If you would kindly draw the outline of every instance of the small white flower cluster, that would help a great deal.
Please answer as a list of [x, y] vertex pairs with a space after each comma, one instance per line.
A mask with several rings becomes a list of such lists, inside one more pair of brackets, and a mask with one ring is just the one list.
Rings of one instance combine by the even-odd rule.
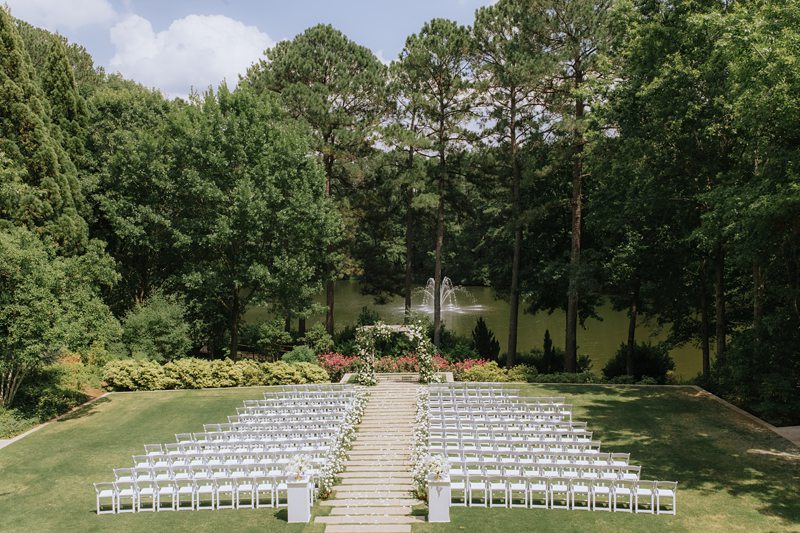
[[427, 387], [419, 387], [417, 391], [416, 406], [412, 454], [412, 475], [415, 488], [415, 495], [421, 499], [427, 499], [427, 489], [428, 465], [430, 458], [428, 451], [429, 421], [429, 408], [428, 404], [429, 396], [429, 391]]
[[368, 390], [358, 387], [353, 405], [346, 415], [336, 439], [329, 452], [328, 461], [321, 470], [319, 478], [319, 496], [324, 499], [329, 495], [336, 481], [337, 475], [344, 470], [344, 462], [347, 457], [347, 453], [355, 439], [356, 430], [364, 414], [368, 398]]
[[313, 467], [313, 464], [310, 456], [305, 454], [292, 456], [286, 467], [287, 474], [297, 480], [301, 479], [309, 474]]

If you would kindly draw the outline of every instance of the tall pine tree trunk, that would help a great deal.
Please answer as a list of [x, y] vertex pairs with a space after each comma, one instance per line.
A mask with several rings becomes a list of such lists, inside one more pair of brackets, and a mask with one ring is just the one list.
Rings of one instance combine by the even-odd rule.
[[637, 281], [634, 288], [631, 292], [631, 298], [629, 306], [629, 320], [627, 344], [626, 365], [626, 373], [629, 377], [634, 375], [635, 334], [638, 312], [638, 306], [640, 290], [640, 283]]
[[434, 345], [439, 347], [441, 339], [441, 297], [442, 275], [442, 254], [444, 235], [444, 187], [446, 171], [444, 167], [444, 155], [442, 152], [441, 159], [442, 163], [441, 174], [439, 180], [439, 196], [437, 214], [437, 228], [435, 250], [434, 293]]
[[506, 365], [509, 369], [514, 365], [517, 351], [517, 341], [519, 306], [520, 297], [519, 278], [520, 259], [522, 243], [522, 230], [520, 220], [520, 190], [521, 172], [519, 163], [516, 136], [515, 111], [514, 103], [512, 100], [511, 111], [511, 123], [510, 127], [512, 170], [512, 214], [513, 242], [512, 265], [510, 291], [509, 320], [508, 353], [506, 360]]
[[[573, 141], [572, 153], [573, 159], [572, 182], [571, 217], [571, 241], [569, 275], [569, 285], [567, 299], [565, 357], [564, 366], [566, 372], [577, 372], [577, 340], [578, 306], [579, 297], [578, 290], [578, 279], [580, 267], [582, 211], [583, 161], [582, 155], [584, 142], [580, 122], [584, 115], [584, 103], [582, 97], [577, 97], [575, 103], [575, 116], [576, 122]], [[582, 84], [582, 76], [576, 65], [574, 86], [578, 91]]]
[[300, 337], [304, 337], [306, 333], [306, 320], [305, 318], [301, 318], [299, 319], [298, 328], [298, 334]]
[[704, 259], [701, 267], [700, 294], [701, 330], [700, 332], [702, 355], [702, 365], [703, 375], [707, 378], [710, 374], [710, 326], [707, 282], [708, 277], [707, 266], [707, 259]]
[[[326, 330], [330, 335], [334, 335], [334, 280], [330, 279], [326, 281]], [[331, 185], [334, 161], [332, 155], [325, 155], [323, 159], [326, 179], [326, 196], [331, 197]], [[327, 257], [331, 257], [333, 250], [332, 244], [327, 246]], [[328, 266], [329, 274], [333, 274], [334, 266], [330, 264]]]
[[724, 275], [724, 250], [721, 242], [718, 242], [715, 249], [715, 290], [716, 332], [716, 359], [721, 362], [724, 358], [726, 347], [726, 321], [725, 298]]
[[406, 207], [405, 248], [405, 269], [404, 292], [404, 314], [405, 322], [408, 323], [410, 319], [411, 311], [412, 275], [412, 263], [413, 255], [412, 240], [413, 218], [412, 205], [414, 192], [412, 187], [408, 187], [406, 194]]
[[756, 259], [753, 262], [753, 325], [757, 335], [759, 335], [761, 330], [764, 313], [765, 290], [766, 278], [764, 268]]
[[232, 292], [232, 299], [230, 311], [230, 355], [231, 359], [236, 360], [238, 359], [239, 329], [240, 306], [239, 287], [234, 284]]

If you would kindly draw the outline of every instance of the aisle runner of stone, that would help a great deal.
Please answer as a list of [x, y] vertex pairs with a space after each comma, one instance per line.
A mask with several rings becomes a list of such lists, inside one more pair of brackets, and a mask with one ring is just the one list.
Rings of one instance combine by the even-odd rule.
[[412, 496], [411, 454], [417, 383], [409, 381], [389, 381], [403, 378], [397, 376], [389, 377], [380, 376], [378, 385], [371, 388], [369, 400], [344, 472], [340, 475], [343, 483], [336, 486], [331, 498], [319, 503], [332, 507], [330, 516], [318, 516], [314, 522], [326, 524], [325, 533], [409, 533], [413, 523], [424, 522], [424, 517], [411, 515], [413, 505], [424, 503]]

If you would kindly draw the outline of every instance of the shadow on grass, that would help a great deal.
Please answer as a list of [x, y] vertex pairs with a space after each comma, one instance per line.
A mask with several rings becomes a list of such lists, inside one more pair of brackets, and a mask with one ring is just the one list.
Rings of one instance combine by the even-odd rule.
[[107, 397], [100, 398], [90, 403], [81, 406], [68, 414], [63, 416], [56, 421], [60, 422], [78, 419], [94, 415], [98, 406], [102, 404], [110, 402], [110, 398], [106, 396]]
[[278, 510], [274, 513], [274, 517], [279, 520], [284, 522], [288, 522], [288, 510], [284, 508], [285, 509], [280, 509]]
[[[800, 463], [796, 460], [798, 449], [777, 435], [747, 423], [740, 416], [717, 403], [688, 389], [674, 389], [619, 387], [587, 387], [547, 386], [548, 390], [568, 397], [578, 394], [586, 395], [576, 401], [575, 409], [576, 419], [587, 421], [595, 439], [602, 441], [604, 451], [631, 452], [632, 463], [642, 465], [642, 479], [677, 480], [680, 487], [709, 493], [726, 491], [733, 496], [749, 496], [763, 504], [758, 510], [762, 514], [776, 516], [800, 524]], [[763, 451], [790, 452], [782, 454], [768, 453]]]

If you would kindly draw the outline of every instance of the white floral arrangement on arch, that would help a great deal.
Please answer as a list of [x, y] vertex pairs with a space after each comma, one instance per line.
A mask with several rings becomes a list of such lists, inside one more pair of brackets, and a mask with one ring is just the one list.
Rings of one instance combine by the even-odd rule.
[[373, 386], [378, 382], [375, 373], [375, 353], [377, 340], [389, 340], [393, 334], [404, 334], [415, 345], [415, 349], [419, 363], [419, 370], [420, 382], [425, 384], [437, 381], [438, 376], [433, 364], [433, 355], [435, 347], [425, 334], [424, 327], [419, 323], [406, 325], [400, 329], [379, 322], [373, 325], [359, 328], [356, 332], [356, 344], [358, 348], [358, 354], [361, 360], [357, 373], [357, 380], [360, 385]]

